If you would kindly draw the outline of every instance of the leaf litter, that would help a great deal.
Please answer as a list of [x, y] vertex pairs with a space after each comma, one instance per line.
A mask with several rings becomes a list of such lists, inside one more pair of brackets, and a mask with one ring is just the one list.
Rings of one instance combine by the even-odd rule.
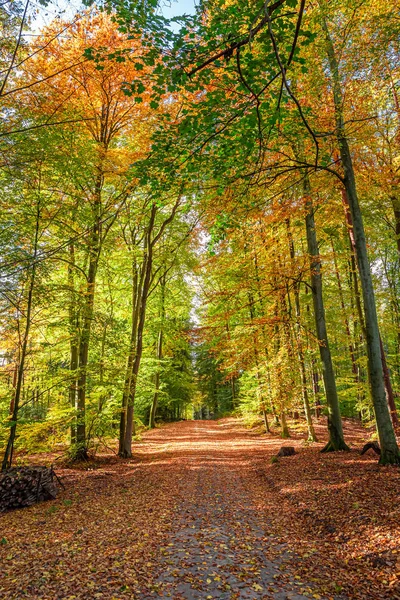
[[290, 441], [297, 451], [295, 456], [270, 463], [282, 443], [278, 436], [244, 428], [239, 420], [230, 418], [217, 421], [191, 421], [172, 424], [146, 433], [136, 446], [133, 460], [122, 460], [103, 454], [90, 470], [66, 468], [56, 469], [67, 487], [56, 500], [0, 516], [0, 558], [2, 566], [0, 598], [57, 600], [100, 599], [111, 600], [159, 598], [192, 599], [202, 598], [299, 600], [304, 598], [345, 600], [400, 599], [399, 497], [400, 470], [390, 467], [378, 467], [375, 454], [360, 456], [359, 450], [366, 438], [366, 431], [350, 421], [345, 421], [346, 438], [356, 447], [349, 453], [321, 454], [325, 424], [322, 419], [316, 424], [321, 443], [306, 446], [298, 432]]

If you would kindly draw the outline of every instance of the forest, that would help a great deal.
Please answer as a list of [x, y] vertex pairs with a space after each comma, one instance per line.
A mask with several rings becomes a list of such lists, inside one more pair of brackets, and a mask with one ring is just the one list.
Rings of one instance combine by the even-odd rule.
[[[0, 5], [0, 314], [0, 493], [23, 506], [21, 480], [29, 467], [53, 464], [60, 498], [0, 516], [0, 554], [8, 567], [0, 598], [192, 598], [361, 599], [400, 598], [399, 497], [400, 451], [400, 3], [381, 0], [180, 0], [172, 5], [155, 0], [89, 0], [78, 6], [46, 0], [4, 0]], [[230, 568], [217, 552], [203, 549], [212, 543], [233, 553]], [[111, 576], [105, 565], [117, 551], [125, 555]], [[93, 561], [97, 540], [103, 539], [102, 568]], [[36, 496], [46, 471], [31, 474]], [[193, 561], [188, 563], [170, 547], [180, 547]]]

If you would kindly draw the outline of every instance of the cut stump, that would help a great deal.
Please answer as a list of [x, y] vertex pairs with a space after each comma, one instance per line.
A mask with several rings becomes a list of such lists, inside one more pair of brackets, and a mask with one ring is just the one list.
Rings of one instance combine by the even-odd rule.
[[294, 447], [288, 446], [282, 446], [279, 451], [277, 455], [277, 457], [285, 457], [292, 456], [296, 454], [295, 449]]

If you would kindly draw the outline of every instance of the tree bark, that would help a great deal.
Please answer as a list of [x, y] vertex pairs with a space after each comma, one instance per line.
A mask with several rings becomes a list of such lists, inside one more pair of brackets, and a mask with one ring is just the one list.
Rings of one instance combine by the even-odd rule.
[[[181, 195], [179, 195], [177, 200], [172, 208], [170, 215], [163, 221], [156, 234], [152, 238], [154, 229], [156, 216], [158, 209], [154, 202], [151, 206], [149, 220], [144, 239], [145, 243], [144, 259], [142, 264], [141, 281], [138, 292], [137, 328], [135, 335], [134, 323], [132, 323], [132, 331], [131, 348], [134, 338], [134, 352], [128, 360], [127, 377], [125, 383], [129, 380], [129, 394], [127, 399], [126, 410], [123, 408], [121, 413], [120, 432], [119, 455], [124, 458], [131, 458], [132, 454], [132, 442], [134, 431], [134, 408], [137, 382], [143, 351], [143, 337], [147, 305], [152, 278], [153, 256], [154, 248], [162, 236], [168, 224], [172, 222], [180, 203]], [[129, 374], [129, 361], [132, 360], [131, 372]]]
[[[136, 347], [137, 327], [139, 310], [138, 303], [140, 295], [140, 291], [142, 286], [142, 276], [139, 279], [138, 269], [135, 258], [133, 258], [132, 267], [132, 305], [131, 332], [130, 343], [126, 369], [120, 418], [119, 435], [119, 456], [123, 456], [124, 448], [124, 438], [125, 434], [127, 409], [130, 391], [133, 365], [136, 352]], [[144, 270], [142, 269], [141, 275], [144, 275]]]
[[[362, 329], [365, 338], [367, 338], [366, 328], [364, 315], [361, 304], [361, 300], [358, 285], [356, 263], [357, 251], [354, 234], [353, 222], [346, 190], [342, 189], [342, 199], [348, 228], [349, 238], [352, 255], [352, 263], [354, 266], [354, 278], [357, 308]], [[393, 425], [395, 427], [399, 426], [399, 421], [396, 407], [394, 399], [394, 395], [389, 370], [387, 364], [385, 350], [382, 341], [381, 336], [379, 331], [379, 341], [382, 367], [386, 397]]]
[[338, 64], [332, 40], [324, 16], [322, 16], [322, 26], [325, 36], [326, 50], [332, 79], [335, 110], [336, 128], [336, 133], [344, 176], [344, 183], [352, 219], [357, 261], [362, 291], [365, 317], [366, 339], [369, 368], [370, 385], [376, 420], [379, 439], [382, 452], [379, 463], [384, 464], [400, 464], [400, 454], [388, 408], [385, 390], [380, 343], [380, 338], [375, 297], [367, 248], [362, 215], [359, 203], [352, 160], [349, 146], [345, 131], [343, 112], [343, 98]]
[[74, 460], [86, 460], [87, 456], [86, 417], [86, 395], [87, 371], [92, 322], [93, 321], [96, 279], [101, 246], [101, 194], [103, 183], [103, 175], [99, 173], [96, 183], [93, 206], [93, 223], [90, 236], [88, 252], [89, 256], [89, 261], [84, 303], [83, 304], [83, 314], [78, 356], [79, 364], [79, 372], [77, 390], [77, 411], [76, 442], [74, 456]]
[[352, 367], [352, 372], [355, 378], [355, 382], [358, 383], [358, 371], [357, 364], [355, 356], [355, 351], [353, 343], [353, 339], [351, 334], [349, 320], [347, 316], [345, 303], [344, 298], [342, 285], [336, 254], [333, 240], [331, 238], [331, 243], [336, 277], [337, 281], [340, 303], [342, 311], [346, 334], [348, 341], [348, 346]]
[[33, 302], [37, 268], [37, 263], [39, 233], [41, 213], [40, 200], [37, 202], [32, 265], [30, 271], [30, 275], [27, 300], [25, 326], [20, 353], [13, 404], [13, 409], [11, 417], [11, 427], [2, 463], [2, 472], [11, 467], [12, 463], [14, 444], [16, 436], [19, 408], [23, 384], [23, 380], [28, 347], [29, 337], [32, 319]]
[[74, 245], [72, 242], [69, 246], [68, 282], [69, 288], [69, 311], [70, 345], [70, 366], [71, 380], [69, 388], [69, 400], [74, 416], [71, 426], [71, 445], [76, 445], [76, 421], [77, 399], [77, 378], [79, 342], [77, 316], [76, 308], [74, 271], [75, 265], [75, 252]]
[[163, 333], [165, 314], [165, 301], [166, 279], [165, 273], [160, 281], [161, 290], [160, 299], [160, 328], [158, 333], [156, 357], [158, 362], [157, 365], [157, 369], [155, 375], [155, 391], [152, 402], [151, 407], [149, 421], [149, 428], [155, 428], [155, 420], [158, 403], [160, 382], [160, 374], [161, 362], [163, 355]]
[[[308, 393], [307, 377], [301, 333], [301, 314], [299, 288], [299, 283], [295, 282], [293, 288], [295, 303], [295, 314], [296, 318], [295, 322], [296, 332], [296, 340], [298, 360], [299, 364], [301, 381], [303, 402], [308, 432], [308, 441], [312, 442], [316, 442], [317, 438], [312, 420], [311, 411]], [[290, 226], [290, 222], [288, 218], [286, 222], [289, 245], [290, 258], [294, 267], [295, 255], [295, 250], [293, 238]]]
[[125, 393], [126, 410], [121, 415], [119, 455], [124, 458], [131, 458], [132, 454], [132, 441], [134, 433], [134, 406], [136, 391], [137, 381], [143, 350], [143, 334], [146, 314], [147, 302], [151, 279], [153, 255], [153, 245], [151, 240], [157, 209], [156, 205], [152, 205], [149, 223], [145, 237], [145, 244], [144, 255], [142, 265], [140, 285], [138, 290], [137, 305], [137, 311], [133, 315], [132, 325], [131, 346], [132, 351], [128, 359]]
[[320, 355], [323, 367], [322, 372], [324, 383], [327, 403], [328, 415], [328, 424], [329, 440], [323, 451], [327, 451], [350, 450], [344, 440], [342, 424], [334, 371], [327, 333], [325, 311], [322, 289], [322, 285], [321, 264], [315, 226], [314, 211], [310, 194], [309, 182], [306, 178], [304, 182], [306, 201], [306, 230], [308, 251], [310, 258], [310, 263], [311, 283], [315, 323]]
[[[266, 434], [270, 432], [269, 424], [267, 414], [265, 407], [265, 401], [264, 396], [262, 390], [262, 379], [261, 375], [260, 368], [259, 354], [257, 344], [257, 337], [253, 331], [253, 351], [256, 369], [258, 386], [257, 391], [257, 396], [259, 399], [258, 403], [263, 416], [264, 425], [266, 430]], [[250, 319], [252, 326], [255, 317], [254, 310], [254, 299], [250, 293], [248, 293], [249, 305]]]

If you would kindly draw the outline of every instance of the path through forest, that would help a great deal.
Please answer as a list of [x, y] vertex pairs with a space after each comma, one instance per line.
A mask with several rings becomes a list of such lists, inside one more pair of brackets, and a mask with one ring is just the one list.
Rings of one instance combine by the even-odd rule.
[[[171, 445], [175, 455], [173, 459], [184, 471], [179, 479], [179, 502], [177, 515], [168, 545], [163, 554], [163, 571], [158, 580], [161, 585], [161, 596], [190, 599], [212, 598], [259, 599], [271, 597], [281, 600], [299, 600], [306, 597], [292, 590], [301, 583], [292, 580], [289, 585], [281, 586], [282, 575], [280, 569], [291, 556], [283, 553], [279, 559], [271, 557], [268, 517], [258, 510], [257, 499], [251, 494], [255, 452], [263, 452], [262, 444], [255, 444], [241, 429], [234, 431], [231, 424], [224, 428], [221, 424], [208, 421], [193, 421], [181, 424], [168, 439], [166, 449]], [[157, 438], [165, 445], [164, 432]]]
[[[395, 578], [398, 541], [398, 509], [397, 494], [400, 478], [398, 470], [377, 467], [375, 456], [360, 456], [358, 451], [326, 456], [317, 452], [324, 441], [312, 448], [303, 445], [303, 435], [297, 434], [289, 441], [299, 452], [295, 456], [271, 465], [271, 457], [283, 443], [277, 435], [265, 435], [246, 429], [234, 418], [218, 421], [196, 421], [171, 424], [149, 432], [135, 446], [134, 459], [121, 461], [112, 454], [102, 456], [82, 469], [58, 468], [66, 487], [57, 500], [0, 516], [0, 562], [3, 570], [0, 580], [0, 599], [114, 600], [159, 598], [244, 600], [253, 599], [299, 600], [303, 598], [328, 599], [361, 599], [400, 598]], [[346, 435], [359, 445], [366, 431], [345, 425]], [[316, 427], [322, 439], [326, 424], [321, 422]], [[44, 457], [32, 457], [37, 464]]]

